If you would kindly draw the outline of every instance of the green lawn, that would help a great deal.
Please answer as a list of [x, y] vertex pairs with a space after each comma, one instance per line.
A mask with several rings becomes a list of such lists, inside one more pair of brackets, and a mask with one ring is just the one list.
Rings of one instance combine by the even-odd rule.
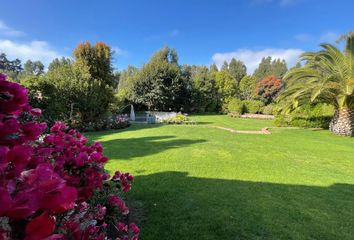
[[224, 130], [208, 128], [208, 124], [247, 130], [258, 130], [263, 127], [272, 125], [271, 121], [235, 119], [226, 116], [216, 115], [214, 116], [195, 116], [201, 124], [194, 126], [154, 125], [134, 125], [126, 130], [100, 132], [87, 134], [91, 140], [101, 141], [110, 160], [106, 166], [110, 171], [121, 170], [130, 172], [137, 178], [128, 200], [141, 207], [137, 210], [143, 220], [140, 224], [142, 228], [141, 239], [146, 240], [218, 239], [222, 240], [251, 239], [354, 239], [354, 138], [337, 137], [332, 135], [327, 131], [315, 131], [300, 129], [272, 129], [272, 135], [234, 134]]

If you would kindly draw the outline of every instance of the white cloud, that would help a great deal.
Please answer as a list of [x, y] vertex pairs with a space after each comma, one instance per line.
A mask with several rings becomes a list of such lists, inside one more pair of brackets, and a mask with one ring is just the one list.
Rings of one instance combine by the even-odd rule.
[[112, 47], [112, 49], [115, 55], [120, 56], [124, 56], [128, 54], [128, 51], [125, 50], [121, 48], [117, 47]]
[[327, 42], [332, 43], [336, 41], [340, 36], [340, 35], [334, 32], [329, 31], [324, 33], [320, 36], [320, 39], [319, 39], [321, 43], [323, 42]]
[[34, 60], [38, 60], [42, 61], [46, 66], [55, 58], [59, 58], [63, 56], [53, 49], [47, 42], [43, 41], [33, 41], [25, 43], [16, 42], [11, 40], [0, 39], [0, 52], [4, 52], [8, 57], [10, 59], [19, 58], [23, 63], [29, 59]]
[[300, 54], [304, 52], [303, 50], [299, 49], [285, 49], [270, 48], [257, 51], [246, 49], [239, 49], [233, 52], [219, 53], [215, 53], [212, 57], [214, 63], [220, 68], [224, 61], [230, 62], [233, 57], [244, 62], [247, 67], [247, 73], [252, 74], [259, 64], [262, 58], [270, 56], [274, 59], [284, 59], [287, 63], [289, 67], [295, 65], [297, 61]]
[[6, 23], [0, 20], [0, 35], [8, 36], [10, 37], [14, 37], [23, 36], [24, 34], [23, 32], [16, 30], [12, 28], [5, 24]]

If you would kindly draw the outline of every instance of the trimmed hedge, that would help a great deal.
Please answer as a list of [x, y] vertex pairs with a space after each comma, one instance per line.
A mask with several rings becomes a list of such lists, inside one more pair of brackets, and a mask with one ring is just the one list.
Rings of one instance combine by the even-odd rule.
[[315, 128], [321, 128], [328, 129], [329, 125], [334, 113], [334, 108], [330, 105], [318, 103], [313, 105], [310, 104], [304, 105], [295, 110], [289, 115], [280, 115], [276, 116], [274, 123], [277, 126], [287, 126]]
[[328, 129], [329, 127], [330, 122], [332, 118], [331, 116], [320, 116], [314, 117], [316, 116], [308, 117], [300, 117], [286, 116], [280, 115], [275, 118], [274, 122], [275, 126], [284, 127], [291, 126], [295, 127], [314, 128], [321, 128]]

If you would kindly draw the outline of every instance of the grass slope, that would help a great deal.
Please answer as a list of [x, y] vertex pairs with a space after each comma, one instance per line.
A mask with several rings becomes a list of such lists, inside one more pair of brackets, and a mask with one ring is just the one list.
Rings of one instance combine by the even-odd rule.
[[234, 119], [224, 116], [195, 116], [201, 124], [196, 126], [150, 125], [135, 125], [123, 131], [111, 131], [92, 133], [88, 135], [91, 140], [101, 141], [110, 160], [106, 166], [112, 172], [117, 169], [130, 172], [137, 177], [129, 198], [142, 204], [145, 221], [141, 222], [142, 230], [141, 239], [148, 240], [162, 239], [166, 240], [195, 239], [315, 239], [354, 239], [354, 139], [334, 136], [327, 131], [293, 130], [273, 129], [271, 135], [258, 135], [236, 134], [218, 129], [206, 128], [209, 124], [248, 130], [257, 130], [265, 126], [270, 126], [271, 122], [262, 120]]

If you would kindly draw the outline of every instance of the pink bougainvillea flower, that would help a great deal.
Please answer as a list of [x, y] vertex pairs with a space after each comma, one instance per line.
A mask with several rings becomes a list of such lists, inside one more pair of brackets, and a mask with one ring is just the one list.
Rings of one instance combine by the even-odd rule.
[[6, 97], [1, 100], [3, 101], [0, 101], [0, 108], [3, 113], [10, 114], [18, 115], [22, 110], [24, 107], [28, 105], [28, 103], [27, 90], [20, 85], [20, 84], [7, 81], [0, 81], [0, 92], [6, 96]]
[[50, 130], [54, 133], [57, 132], [64, 130], [66, 130], [68, 128], [67, 125], [66, 125], [63, 123], [59, 121], [57, 122], [52, 126]]
[[129, 229], [135, 234], [139, 234], [140, 230], [136, 225], [137, 224], [132, 223], [129, 225]]
[[14, 146], [12, 149], [8, 151], [7, 156], [7, 162], [13, 164], [14, 168], [13, 167], [13, 172], [15, 176], [19, 175], [23, 170], [29, 161], [31, 153], [32, 153], [32, 148], [28, 145], [16, 145], [18, 146]]
[[113, 195], [110, 195], [108, 199], [108, 203], [112, 206], [117, 207], [119, 208], [123, 215], [125, 215], [129, 214], [129, 210], [125, 203], [122, 199], [117, 196], [112, 194]]
[[0, 73], [0, 81], [5, 81], [6, 79], [6, 75], [2, 73]]
[[126, 223], [119, 222], [116, 226], [118, 230], [118, 231], [123, 232], [127, 232], [128, 230], [128, 225], [124, 224]]
[[44, 239], [52, 234], [55, 228], [55, 221], [54, 217], [50, 216], [48, 212], [47, 211], [45, 212], [33, 219], [27, 224], [26, 229], [26, 236], [25, 240], [35, 240]]
[[34, 116], [41, 116], [42, 112], [41, 109], [37, 108], [32, 108], [30, 111], [30, 113]]
[[37, 139], [47, 127], [48, 126], [44, 123], [40, 124], [33, 122], [29, 122], [27, 123], [22, 125], [21, 130], [22, 128], [22, 134], [21, 138], [25, 141], [33, 141]]
[[11, 196], [10, 195], [6, 189], [2, 188], [0, 188], [0, 207], [1, 205], [0, 212], [0, 216], [2, 216], [10, 209], [12, 202]]

